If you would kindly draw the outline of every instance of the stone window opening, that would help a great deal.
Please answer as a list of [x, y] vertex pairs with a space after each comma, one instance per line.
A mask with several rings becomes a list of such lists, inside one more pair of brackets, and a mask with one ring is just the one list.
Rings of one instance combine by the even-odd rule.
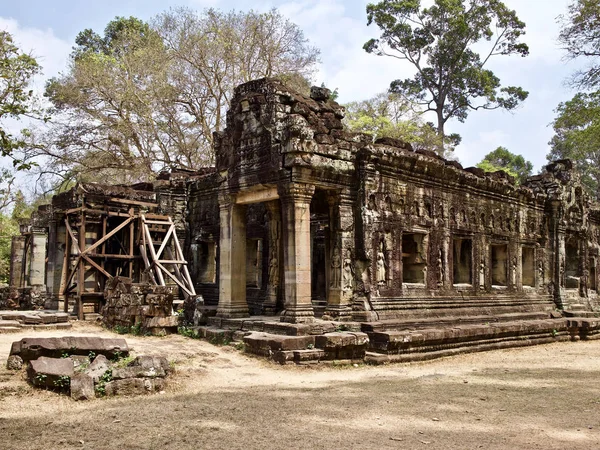
[[463, 238], [455, 238], [453, 242], [453, 281], [454, 285], [472, 285], [472, 240]]
[[403, 283], [416, 284], [425, 285], [426, 280], [427, 262], [427, 238], [426, 234], [420, 233], [404, 233], [402, 236], [402, 269]]
[[216, 283], [216, 243], [208, 241], [200, 241], [195, 246], [195, 259], [197, 270], [197, 278], [200, 283], [210, 283], [212, 284]]
[[523, 247], [522, 250], [521, 264], [522, 266], [522, 285], [526, 287], [535, 287], [535, 249], [531, 247]]
[[246, 252], [246, 286], [251, 287], [261, 287], [262, 283], [262, 261], [263, 245], [262, 239], [247, 239]]
[[508, 249], [506, 244], [491, 245], [491, 264], [492, 286], [497, 287], [506, 287], [508, 283]]

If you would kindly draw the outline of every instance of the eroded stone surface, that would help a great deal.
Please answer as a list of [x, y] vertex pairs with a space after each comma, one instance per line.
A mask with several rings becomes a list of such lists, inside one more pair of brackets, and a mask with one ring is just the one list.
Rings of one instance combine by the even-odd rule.
[[95, 337], [81, 337], [70, 336], [61, 338], [24, 338], [17, 342], [13, 342], [10, 355], [19, 355], [25, 361], [33, 360], [43, 356], [50, 357], [61, 357], [67, 355], [82, 355], [86, 356], [92, 353], [99, 355], [104, 355], [111, 359], [117, 356], [125, 356], [129, 353], [129, 348], [125, 340], [118, 338], [110, 339]]
[[94, 399], [95, 397], [94, 381], [91, 376], [85, 373], [76, 373], [71, 377], [70, 386], [70, 394], [72, 399], [77, 401]]

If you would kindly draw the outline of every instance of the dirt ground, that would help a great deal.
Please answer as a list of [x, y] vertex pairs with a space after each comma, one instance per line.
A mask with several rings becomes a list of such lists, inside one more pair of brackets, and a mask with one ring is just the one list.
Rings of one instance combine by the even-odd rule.
[[30, 336], [96, 335], [111, 337], [117, 336], [93, 325], [76, 324], [71, 332], [0, 334], [0, 449], [12, 449], [307, 449], [596, 449], [600, 448], [600, 341], [566, 343], [465, 355], [423, 363], [384, 366], [310, 367], [280, 366], [244, 354], [230, 346], [216, 347], [206, 342], [175, 336], [161, 338], [124, 336], [135, 354], [162, 354], [175, 363], [176, 371], [165, 393], [131, 398], [105, 398], [87, 402], [74, 402], [66, 397], [29, 387], [20, 373], [9, 372], [3, 367], [12, 342]]

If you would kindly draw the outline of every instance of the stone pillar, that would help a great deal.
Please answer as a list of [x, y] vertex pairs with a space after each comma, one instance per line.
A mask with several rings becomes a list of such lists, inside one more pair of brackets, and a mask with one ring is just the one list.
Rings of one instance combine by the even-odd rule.
[[352, 300], [354, 292], [354, 275], [355, 271], [354, 264], [355, 255], [353, 255], [354, 243], [354, 222], [352, 198], [347, 194], [329, 197], [330, 211], [330, 241], [329, 276], [327, 306], [325, 313], [330, 316], [337, 319], [350, 319], [352, 312]]
[[19, 288], [24, 287], [24, 272], [23, 274], [25, 254], [24, 253], [26, 237], [22, 235], [12, 236], [11, 251], [10, 274], [9, 283], [10, 287]]
[[310, 227], [310, 203], [314, 190], [314, 186], [308, 184], [291, 182], [284, 187], [280, 195], [282, 199], [284, 271], [285, 289], [284, 311], [281, 316], [281, 321], [294, 323], [309, 322], [314, 318], [311, 295], [311, 257], [310, 248], [311, 244]]
[[29, 286], [38, 286], [45, 285], [46, 271], [46, 250], [47, 236], [45, 231], [36, 230], [32, 231], [31, 244], [31, 255], [29, 275]]
[[246, 299], [246, 207], [242, 205], [236, 205], [230, 197], [221, 196], [220, 201], [220, 239], [219, 250], [220, 254], [219, 263], [219, 301], [217, 311], [217, 316], [225, 318], [249, 317], [249, 311]]
[[265, 314], [272, 315], [276, 314], [277, 304], [278, 297], [279, 299], [282, 261], [281, 242], [281, 210], [279, 200], [267, 202], [266, 205], [269, 216], [269, 222], [268, 226], [269, 232], [268, 244], [269, 250], [268, 277], [267, 297], [263, 305], [263, 310]]

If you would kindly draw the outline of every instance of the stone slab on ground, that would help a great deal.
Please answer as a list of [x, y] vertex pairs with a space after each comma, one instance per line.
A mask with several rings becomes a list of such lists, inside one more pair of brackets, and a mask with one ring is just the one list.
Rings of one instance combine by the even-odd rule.
[[336, 332], [323, 334], [315, 337], [315, 346], [324, 350], [324, 357], [329, 360], [338, 359], [362, 359], [364, 356], [369, 344], [369, 338], [366, 333], [358, 332]]
[[53, 388], [65, 388], [68, 384], [66, 378], [70, 379], [74, 373], [73, 361], [68, 358], [51, 358], [43, 356], [37, 359], [29, 361], [27, 373], [30, 381], [34, 386], [39, 386]]
[[161, 378], [129, 378], [127, 379], [115, 380], [107, 383], [105, 386], [105, 392], [107, 396], [123, 395], [127, 396], [145, 394], [162, 391], [166, 385], [165, 380]]
[[28, 361], [36, 359], [42, 356], [51, 357], [61, 357], [66, 354], [73, 355], [88, 355], [92, 352], [97, 355], [101, 354], [110, 359], [120, 356], [126, 356], [129, 352], [129, 348], [125, 339], [119, 338], [112, 338], [108, 339], [91, 336], [89, 337], [81, 337], [70, 336], [59, 338], [24, 338], [12, 344], [10, 355], [18, 355], [22, 357], [24, 361]]
[[84, 373], [76, 373], [71, 377], [70, 388], [71, 399], [78, 401], [95, 399], [94, 381], [91, 376]]
[[315, 336], [290, 336], [278, 335], [258, 332], [254, 332], [244, 337], [245, 348], [247, 352], [265, 356], [270, 356], [275, 352], [282, 351], [301, 350], [314, 348], [315, 344]]
[[111, 368], [111, 364], [105, 356], [101, 354], [95, 357], [94, 359], [85, 371], [85, 373], [91, 377], [93, 381], [97, 383], [104, 373]]

